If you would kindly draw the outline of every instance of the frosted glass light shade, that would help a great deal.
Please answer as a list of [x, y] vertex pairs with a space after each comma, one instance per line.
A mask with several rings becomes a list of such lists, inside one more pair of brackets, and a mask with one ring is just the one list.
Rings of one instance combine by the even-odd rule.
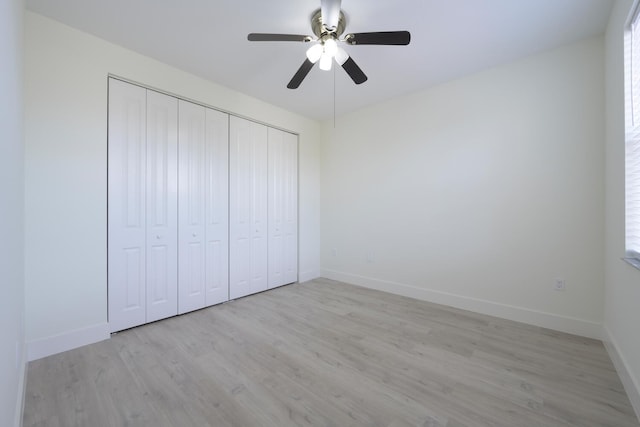
[[322, 70], [327, 71], [331, 69], [332, 61], [332, 56], [329, 55], [325, 53], [323, 53], [320, 58], [319, 67]]
[[309, 61], [313, 63], [315, 63], [320, 59], [323, 52], [323, 46], [319, 43], [312, 46], [307, 50], [306, 55]]

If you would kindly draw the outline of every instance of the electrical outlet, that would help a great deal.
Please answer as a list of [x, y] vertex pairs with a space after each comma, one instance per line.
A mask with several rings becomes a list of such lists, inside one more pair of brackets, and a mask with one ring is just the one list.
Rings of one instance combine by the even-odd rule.
[[333, 257], [337, 257], [337, 248], [332, 248], [331, 250], [331, 254]]
[[365, 256], [366, 260], [367, 263], [372, 264], [375, 262], [375, 257], [373, 252], [372, 251], [368, 251]]
[[566, 289], [566, 283], [565, 279], [561, 278], [556, 278], [554, 282], [554, 290], [559, 291], [565, 291]]

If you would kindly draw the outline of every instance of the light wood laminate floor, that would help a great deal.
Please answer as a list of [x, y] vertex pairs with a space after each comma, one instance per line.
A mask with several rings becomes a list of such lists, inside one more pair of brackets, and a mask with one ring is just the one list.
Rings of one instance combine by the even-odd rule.
[[23, 426], [118, 426], [199, 426], [277, 427], [296, 426], [465, 427], [570, 426], [640, 426], [602, 342], [321, 279], [301, 284], [295, 284], [116, 334], [109, 340], [29, 363]]

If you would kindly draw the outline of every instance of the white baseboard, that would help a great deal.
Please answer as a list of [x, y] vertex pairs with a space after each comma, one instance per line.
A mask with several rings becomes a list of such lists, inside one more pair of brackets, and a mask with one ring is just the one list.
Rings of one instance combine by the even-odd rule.
[[14, 427], [22, 427], [26, 389], [27, 363], [25, 351], [22, 351], [22, 359], [20, 363], [20, 371], [18, 375], [19, 380], [14, 422]]
[[27, 342], [27, 353], [28, 361], [36, 360], [51, 355], [59, 353], [107, 339], [111, 336], [108, 323], [103, 323], [92, 326], [45, 338]]
[[322, 277], [409, 297], [492, 316], [542, 327], [581, 336], [597, 339], [602, 339], [602, 325], [597, 322], [533, 310], [527, 308], [509, 305], [481, 299], [463, 296], [425, 288], [421, 288], [410, 285], [361, 276], [343, 272], [323, 269], [321, 273]]
[[606, 349], [623, 384], [625, 390], [638, 419], [640, 420], [640, 382], [633, 374], [623, 354], [620, 350], [615, 339], [608, 328], [604, 325], [603, 332], [604, 336], [603, 341]]
[[303, 283], [320, 277], [320, 272], [316, 270], [311, 271], [301, 272], [299, 273], [299, 277], [298, 279], [299, 283]]

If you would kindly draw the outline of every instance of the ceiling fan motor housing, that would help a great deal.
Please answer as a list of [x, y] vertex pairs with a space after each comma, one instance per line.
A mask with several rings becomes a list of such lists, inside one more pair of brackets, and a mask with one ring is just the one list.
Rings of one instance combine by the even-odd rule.
[[312, 30], [318, 39], [320, 39], [328, 34], [333, 34], [335, 39], [344, 33], [346, 26], [346, 18], [343, 12], [340, 11], [338, 23], [337, 27], [334, 29], [326, 28], [322, 22], [322, 18], [321, 9], [317, 9], [313, 14], [311, 20], [311, 24]]

